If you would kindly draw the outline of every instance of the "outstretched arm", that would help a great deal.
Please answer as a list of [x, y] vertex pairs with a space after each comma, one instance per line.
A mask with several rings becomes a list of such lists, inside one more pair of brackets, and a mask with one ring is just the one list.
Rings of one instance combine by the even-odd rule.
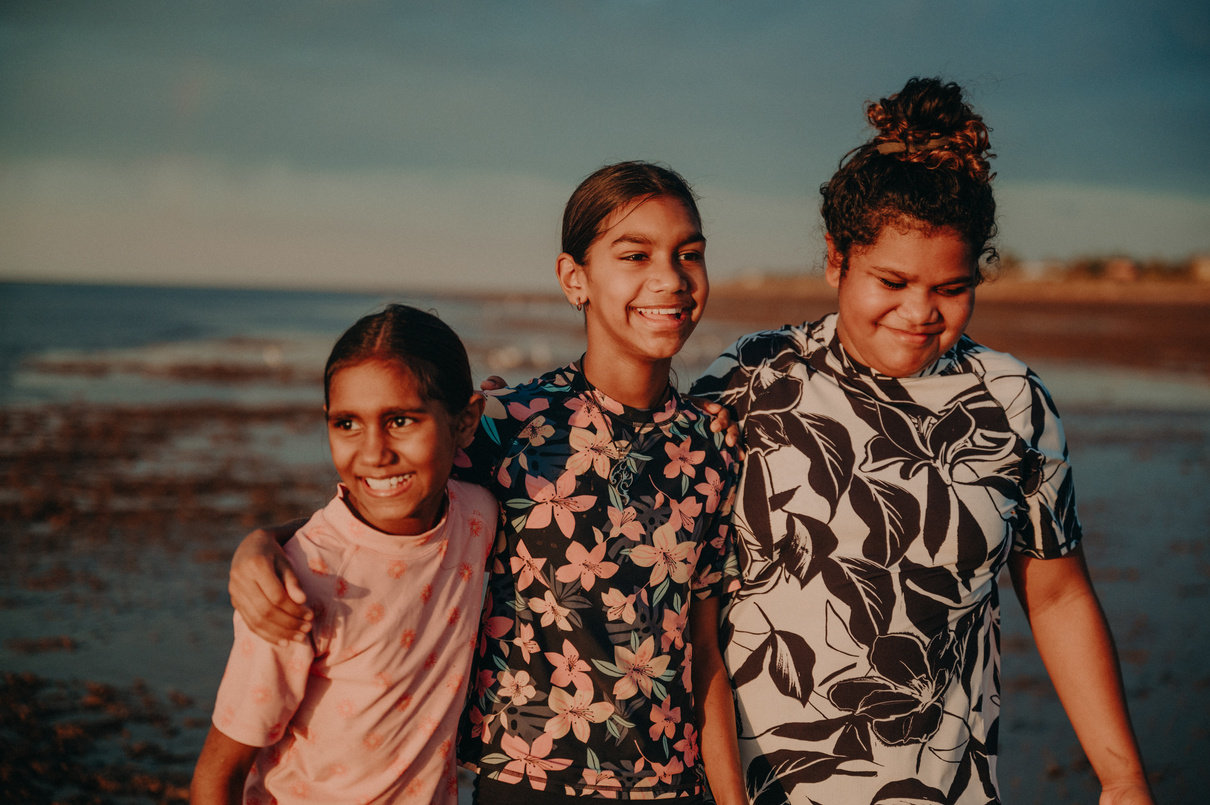
[[190, 791], [190, 804], [195, 805], [238, 805], [243, 802], [243, 794], [247, 776], [258, 748], [242, 744], [227, 736], [212, 725], [207, 736], [192, 779]]
[[311, 627], [313, 613], [306, 605], [306, 597], [290, 564], [281, 548], [307, 520], [299, 519], [283, 525], [254, 531], [244, 538], [233, 556], [229, 579], [229, 592], [232, 604], [253, 632], [267, 641], [281, 645], [289, 641], [303, 641]]
[[1027, 614], [1039, 652], [1084, 751], [1102, 785], [1101, 805], [1149, 805], [1153, 801], [1129, 717], [1114, 642], [1090, 579], [1081, 547], [1061, 558], [1044, 560], [1013, 553], [1009, 566], [1016, 592]]
[[738, 752], [735, 711], [732, 691], [718, 642], [720, 598], [694, 599], [690, 606], [690, 633], [693, 652], [692, 675], [694, 697], [702, 760], [712, 794], [719, 805], [748, 805]]

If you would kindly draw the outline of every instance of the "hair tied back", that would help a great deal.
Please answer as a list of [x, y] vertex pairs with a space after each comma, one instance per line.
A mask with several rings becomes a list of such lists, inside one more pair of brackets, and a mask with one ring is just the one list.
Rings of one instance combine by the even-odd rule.
[[923, 143], [907, 143], [899, 141], [879, 143], [876, 147], [877, 152], [884, 155], [906, 152], [910, 154], [920, 152], [936, 150], [951, 143], [951, 137], [942, 137], [929, 140]]

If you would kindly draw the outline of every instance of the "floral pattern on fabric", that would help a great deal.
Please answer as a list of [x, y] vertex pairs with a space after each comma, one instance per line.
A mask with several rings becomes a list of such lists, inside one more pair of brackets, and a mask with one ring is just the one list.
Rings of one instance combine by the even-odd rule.
[[475, 441], [458, 463], [459, 477], [487, 484], [502, 503], [506, 525], [491, 566], [472, 689], [461, 736], [460, 757], [492, 779], [537, 790], [615, 799], [689, 796], [703, 791], [691, 683], [691, 649], [687, 636], [692, 600], [723, 595], [738, 588], [738, 565], [728, 523], [739, 469], [735, 452], [709, 430], [710, 419], [675, 394], [662, 408], [647, 413], [627, 408], [593, 389], [575, 365], [546, 374], [527, 385], [491, 395]]
[[834, 314], [812, 324], [753, 334], [732, 345], [695, 385], [692, 392], [732, 405], [744, 430], [748, 451], [732, 521], [744, 580], [724, 611], [724, 657], [735, 684], [741, 727], [739, 747], [753, 803], [984, 803], [998, 801], [995, 764], [999, 695], [999, 596], [996, 580], [1012, 549], [1042, 559], [1064, 555], [1081, 537], [1062, 427], [1049, 396], [1037, 377], [1017, 360], [962, 338], [950, 352], [915, 376], [890, 379], [852, 361], [838, 342]]

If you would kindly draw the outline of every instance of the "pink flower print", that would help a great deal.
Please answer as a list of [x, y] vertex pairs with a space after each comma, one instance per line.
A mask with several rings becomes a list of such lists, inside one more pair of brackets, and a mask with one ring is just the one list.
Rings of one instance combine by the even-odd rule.
[[637, 652], [631, 652], [626, 646], [615, 646], [615, 665], [625, 674], [614, 684], [613, 695], [620, 699], [629, 698], [640, 690], [650, 699], [653, 679], [661, 676], [666, 670], [670, 661], [670, 655], [655, 656], [655, 644], [653, 636], [649, 636], [639, 647]]
[[683, 756], [685, 760], [685, 765], [690, 768], [694, 766], [700, 753], [700, 747], [697, 732], [691, 722], [684, 725], [684, 737], [673, 745], [673, 748]]
[[[539, 645], [534, 639], [534, 629], [531, 624], [523, 622], [520, 625], [519, 635], [512, 640], [512, 644], [517, 646], [521, 652], [523, 659], [527, 664], [530, 660], [530, 656], [539, 651]], [[510, 620], [503, 618], [491, 619], [494, 620], [503, 620], [511, 624]]]
[[313, 575], [327, 575], [331, 573], [329, 568], [321, 557], [310, 557], [307, 562], [308, 568]]
[[670, 738], [675, 735], [677, 726], [680, 722], [680, 707], [671, 707], [671, 696], [665, 698], [661, 705], [653, 705], [651, 711], [651, 718], [652, 724], [649, 733], [653, 741], [659, 740], [661, 736]]
[[464, 562], [460, 564], [458, 576], [462, 582], [467, 583], [473, 579], [474, 572], [470, 563]]
[[607, 432], [573, 428], [569, 434], [569, 443], [574, 453], [566, 460], [566, 469], [578, 475], [585, 473], [591, 467], [600, 478], [608, 478], [612, 468], [612, 460], [620, 458], [622, 454], [620, 449]]
[[586, 672], [590, 670], [590, 666], [582, 659], [579, 653], [571, 642], [565, 639], [563, 645], [563, 653], [551, 652], [545, 652], [545, 656], [551, 663], [555, 670], [551, 677], [551, 681], [555, 686], [564, 687], [572, 683], [576, 689], [591, 689], [591, 682]]
[[603, 722], [611, 716], [614, 710], [612, 705], [604, 702], [592, 703], [592, 692], [591, 688], [577, 690], [573, 695], [560, 688], [553, 688], [549, 697], [549, 706], [557, 715], [546, 723], [544, 730], [555, 738], [562, 738], [570, 730], [580, 742], [588, 744], [591, 724]]
[[517, 589], [522, 590], [528, 587], [533, 581], [535, 577], [541, 579], [541, 568], [547, 562], [546, 558], [535, 559], [530, 553], [523, 540], [519, 540], [515, 553], [510, 559], [510, 570], [517, 580]]
[[578, 542], [571, 542], [565, 553], [568, 564], [558, 568], [555, 576], [560, 582], [568, 583], [578, 578], [583, 589], [591, 590], [597, 578], [611, 578], [618, 570], [618, 564], [604, 560], [607, 547], [605, 542], [598, 543], [591, 552]]
[[704, 467], [704, 479], [694, 487], [696, 491], [706, 496], [705, 510], [708, 514], [716, 511], [721, 498], [721, 493], [725, 485], [723, 479], [716, 470], [711, 467]]
[[585, 768], [581, 775], [587, 791], [601, 798], [612, 799], [618, 799], [618, 793], [621, 789], [621, 783], [615, 776], [613, 772], [607, 770], [597, 771], [590, 768]]
[[476, 696], [482, 696], [489, 687], [491, 687], [495, 680], [495, 674], [491, 670], [483, 669], [477, 674], [474, 683]]
[[386, 671], [382, 671], [375, 675], [374, 679], [375, 685], [386, 690], [392, 685], [394, 681], [391, 674]]
[[685, 583], [690, 577], [693, 565], [691, 560], [697, 553], [697, 547], [692, 541], [676, 542], [676, 529], [668, 523], [656, 529], [652, 545], [640, 545], [630, 550], [630, 558], [634, 563], [644, 567], [652, 567], [649, 583], [651, 587], [657, 586], [667, 577], [671, 576], [676, 583]]
[[586, 396], [572, 398], [566, 402], [565, 406], [573, 411], [572, 415], [568, 418], [568, 424], [575, 428], [585, 428], [592, 426], [598, 429], [607, 431], [609, 427], [598, 402], [593, 396], [585, 395]]
[[548, 733], [543, 733], [534, 739], [532, 746], [519, 737], [506, 733], [501, 737], [501, 748], [510, 757], [515, 759], [507, 763], [503, 771], [529, 780], [531, 786], [537, 791], [545, 790], [547, 779], [546, 771], [550, 770], [559, 771], [571, 765], [571, 759], [546, 758], [553, 748], [553, 736]]
[[447, 614], [447, 624], [454, 627], [459, 621], [461, 616], [460, 607], [452, 607]]
[[637, 520], [637, 515], [634, 509], [630, 507], [620, 510], [610, 506], [607, 512], [611, 525], [609, 536], [610, 539], [623, 536], [633, 541], [639, 540], [644, 533], [643, 525]]
[[271, 697], [271, 693], [268, 687], [262, 686], [253, 687], [251, 694], [251, 698], [254, 703], [261, 704], [267, 703]]
[[542, 598], [531, 598], [528, 602], [529, 608], [542, 615], [540, 622], [542, 626], [548, 626], [555, 622], [560, 630], [568, 631], [572, 628], [568, 620], [571, 610], [559, 604], [551, 591], [547, 590]]
[[685, 768], [679, 758], [674, 756], [670, 760], [667, 764], [662, 764], [652, 761], [651, 764], [653, 770], [655, 771], [660, 782], [667, 784], [672, 782], [673, 778], [683, 772]]
[[680, 500], [670, 498], [668, 502], [670, 509], [669, 524], [678, 529], [689, 531], [693, 530], [696, 517], [701, 513], [702, 507], [701, 501], [693, 496]]
[[484, 519], [481, 515], [477, 514], [467, 519], [467, 527], [472, 537], [480, 537], [483, 531], [485, 523]]
[[602, 597], [603, 602], [608, 608], [608, 616], [610, 620], [621, 620], [629, 624], [633, 624], [636, 617], [634, 605], [638, 593], [625, 597], [617, 588], [610, 588]]
[[385, 607], [380, 603], [375, 603], [366, 608], [365, 615], [366, 621], [371, 624], [377, 624], [382, 621], [385, 615]]
[[387, 572], [389, 577], [396, 580], [402, 577], [407, 571], [409, 566], [407, 562], [400, 560], [395, 560], [388, 563]]
[[474, 737], [479, 737], [483, 735], [484, 729], [484, 716], [477, 706], [471, 706], [469, 709], [469, 720], [471, 724], [471, 735]]
[[570, 537], [574, 528], [575, 519], [573, 513], [588, 510], [596, 501], [596, 497], [592, 495], [571, 496], [576, 484], [576, 474], [568, 469], [553, 483], [542, 478], [526, 475], [527, 493], [536, 504], [529, 513], [525, 527], [536, 529], [548, 527], [553, 517], [565, 537]]
[[362, 741], [364, 747], [368, 750], [374, 750], [381, 747], [385, 740], [381, 734], [375, 732], [371, 732], [366, 734]]
[[413, 695], [409, 692], [404, 692], [399, 697], [394, 707], [395, 711], [403, 713], [407, 712], [413, 700]]
[[336, 581], [334, 593], [337, 598], [344, 597], [348, 592], [349, 586], [347, 580], [342, 577], [338, 577]]
[[673, 610], [671, 606], [665, 609], [663, 619], [663, 633], [661, 637], [661, 650], [667, 652], [672, 645], [679, 649], [684, 648], [684, 631], [687, 625], [688, 613], [688, 601], [678, 610]]
[[528, 672], [521, 670], [514, 674], [509, 671], [502, 671], [499, 678], [499, 695], [503, 698], [508, 699], [510, 704], [520, 706], [532, 699], [536, 693], [536, 689]]
[[429, 654], [425, 659], [424, 666], [426, 669], [430, 669], [436, 667], [438, 660], [437, 653], [434, 651]]
[[518, 402], [509, 402], [505, 406], [509, 416], [516, 421], [522, 422], [528, 419], [533, 415], [549, 408], [549, 400], [545, 398], [534, 398], [528, 406]]
[[348, 699], [343, 699], [337, 703], [336, 710], [339, 716], [347, 719], [352, 717], [354, 714], [356, 709], [352, 701]]
[[425, 584], [421, 591], [421, 598], [424, 603], [428, 603], [431, 599], [433, 595], [433, 588], [431, 584]]
[[[555, 432], [555, 428], [549, 424], [544, 416], [536, 416], [524, 426], [517, 436], [518, 440], [526, 440], [533, 446], [542, 446]], [[514, 403], [512, 407], [521, 407]]]
[[404, 648], [410, 648], [414, 645], [417, 635], [416, 630], [408, 628], [403, 631], [400, 637], [400, 646]]
[[678, 445], [669, 443], [664, 446], [670, 462], [664, 468], [665, 477], [671, 479], [683, 474], [691, 478], [696, 476], [696, 465], [703, 462], [706, 454], [704, 450], [698, 451], [690, 451], [691, 439], [687, 438]]

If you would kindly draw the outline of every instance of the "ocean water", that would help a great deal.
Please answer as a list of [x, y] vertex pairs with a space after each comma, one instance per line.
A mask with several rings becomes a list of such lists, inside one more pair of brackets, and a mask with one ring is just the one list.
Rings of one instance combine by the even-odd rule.
[[[355, 319], [393, 300], [436, 311], [464, 338], [477, 378], [498, 373], [514, 383], [579, 356], [583, 343], [581, 319], [562, 299], [351, 294], [287, 291], [0, 283], [0, 413], [12, 424], [0, 443], [0, 466], [37, 452], [36, 441], [59, 431], [53, 422], [100, 416], [106, 428], [123, 427], [122, 417], [166, 422], [171, 432], [132, 437], [129, 456], [120, 437], [89, 453], [89, 444], [69, 445], [80, 458], [38, 463], [44, 473], [1, 490], [0, 546], [9, 560], [0, 573], [0, 671], [32, 671], [52, 679], [92, 679], [120, 686], [142, 679], [156, 692], [180, 692], [194, 702], [189, 712], [203, 723], [230, 646], [230, 611], [225, 588], [227, 557], [243, 532], [283, 510], [300, 516], [321, 505], [336, 478], [327, 461], [321, 418], [319, 374], [332, 342]], [[1111, 365], [1035, 365], [1058, 402], [1068, 432], [1089, 563], [1119, 646], [1135, 724], [1162, 801], [1186, 801], [1210, 786], [1201, 760], [1210, 749], [1205, 714], [1210, 712], [1210, 626], [1204, 614], [1210, 601], [1210, 385], [1204, 379], [1128, 371]], [[1001, 787], [1007, 801], [1095, 802], [1095, 787], [1032, 643], [1021, 609], [1005, 589]], [[72, 539], [52, 516], [25, 522], [16, 514], [24, 497], [52, 494], [42, 486], [65, 483], [78, 498], [119, 482], [146, 483], [148, 491], [107, 497], [110, 514], [137, 510], [142, 518], [119, 519], [107, 538]], [[710, 320], [709, 314], [674, 367], [683, 388], [732, 340], [756, 325]], [[168, 481], [211, 519], [200, 523], [174, 520], [173, 498], [154, 498]], [[184, 758], [195, 754], [205, 730], [194, 726], [171, 737], [170, 748]], [[257, 409], [315, 410], [285, 423], [255, 420]], [[22, 650], [33, 641], [63, 635], [74, 640], [71, 650]], [[199, 414], [179, 413], [181, 403], [201, 407]], [[190, 484], [209, 490], [193, 500]]]

